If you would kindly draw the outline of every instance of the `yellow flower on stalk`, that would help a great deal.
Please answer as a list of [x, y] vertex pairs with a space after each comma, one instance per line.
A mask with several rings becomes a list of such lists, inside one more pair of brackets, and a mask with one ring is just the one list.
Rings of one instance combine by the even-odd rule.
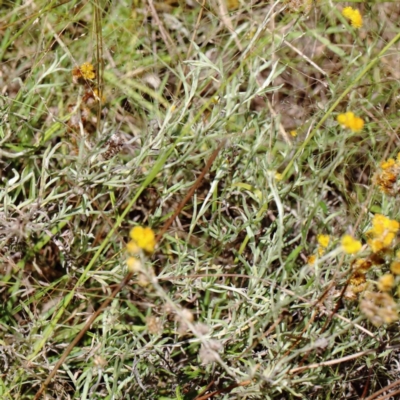
[[297, 135], [297, 131], [296, 130], [292, 130], [291, 129], [290, 134], [292, 137], [296, 137]]
[[354, 286], [358, 286], [366, 282], [366, 274], [357, 272], [353, 274], [348, 283]]
[[369, 259], [361, 258], [353, 261], [352, 265], [353, 271], [354, 269], [355, 273], [361, 274], [365, 274], [371, 267], [372, 266], [372, 262]]
[[382, 170], [386, 170], [394, 166], [395, 164], [395, 160], [392, 158], [389, 159], [381, 162], [380, 166]]
[[346, 18], [350, 20], [351, 25], [356, 29], [358, 29], [362, 27], [363, 23], [362, 17], [360, 12], [358, 9], [354, 9], [351, 7], [345, 7], [342, 11], [342, 15]]
[[347, 234], [342, 237], [341, 244], [343, 249], [345, 253], [350, 254], [354, 254], [360, 251], [362, 247], [362, 246], [361, 242], [355, 239], [350, 235]]
[[390, 268], [391, 272], [396, 275], [400, 275], [400, 261], [399, 261], [396, 260], [391, 263]]
[[391, 274], [383, 274], [385, 275], [381, 276], [379, 280], [377, 285], [379, 290], [384, 292], [388, 292], [389, 291], [393, 288], [394, 284], [394, 276]]
[[370, 246], [373, 253], [377, 253], [384, 249], [385, 247], [385, 246], [382, 241], [383, 240], [377, 239], [372, 239], [367, 241], [368, 245]]
[[156, 243], [154, 231], [148, 227], [144, 228], [140, 226], [135, 226], [130, 232], [130, 237], [134, 243], [141, 249], [147, 253], [152, 254], [154, 251]]
[[356, 117], [354, 113], [350, 111], [349, 112], [343, 113], [338, 115], [337, 118], [338, 123], [342, 125], [342, 126], [351, 130], [355, 132], [359, 131], [363, 129], [364, 123], [363, 119], [359, 117]]
[[316, 259], [316, 255], [310, 255], [307, 260], [307, 261], [309, 265], [313, 265], [315, 263]]
[[330, 239], [330, 236], [328, 235], [321, 234], [317, 236], [317, 240], [320, 246], [325, 249], [326, 248], [328, 247]]
[[83, 78], [89, 80], [93, 80], [95, 77], [94, 67], [91, 63], [87, 62], [86, 62], [79, 67], [81, 74]]

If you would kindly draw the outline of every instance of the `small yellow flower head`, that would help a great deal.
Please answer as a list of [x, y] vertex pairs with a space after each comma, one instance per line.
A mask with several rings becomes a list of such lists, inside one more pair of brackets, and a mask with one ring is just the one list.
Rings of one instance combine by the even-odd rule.
[[383, 240], [377, 239], [370, 239], [372, 240], [368, 240], [367, 242], [371, 249], [373, 253], [377, 253], [384, 249], [385, 247], [382, 241]]
[[87, 62], [86, 62], [80, 66], [80, 68], [81, 74], [83, 78], [89, 80], [93, 80], [95, 77], [94, 67], [91, 63]]
[[130, 232], [130, 237], [136, 244], [139, 248], [143, 250], [147, 253], [151, 254], [154, 252], [156, 243], [155, 235], [152, 229], [148, 227], [144, 228], [140, 226], [135, 226]]
[[282, 174], [278, 172], [275, 172], [275, 179], [278, 181], [282, 180]]
[[391, 274], [386, 274], [382, 276], [381, 276], [379, 280], [377, 285], [379, 290], [384, 292], [388, 292], [389, 291], [393, 288], [394, 284], [394, 276]]
[[317, 240], [319, 244], [322, 248], [327, 248], [329, 244], [330, 238], [330, 236], [328, 235], [321, 234], [317, 236]]
[[339, 114], [337, 118], [338, 123], [342, 125], [342, 126], [351, 130], [355, 132], [362, 130], [364, 125], [364, 121], [360, 117], [356, 117], [353, 112], [350, 111], [342, 114]]
[[346, 18], [350, 20], [351, 25], [356, 29], [357, 29], [361, 28], [363, 24], [362, 17], [359, 10], [358, 9], [354, 9], [351, 7], [345, 7], [342, 11], [342, 15]]
[[309, 265], [313, 265], [315, 263], [316, 259], [316, 255], [310, 255], [307, 260], [307, 261]]
[[358, 286], [366, 282], [366, 274], [357, 272], [353, 274], [349, 281], [350, 284], [354, 286]]
[[296, 137], [297, 135], [297, 131], [296, 130], [292, 130], [291, 132], [290, 130], [290, 134], [292, 137]]
[[380, 165], [381, 169], [384, 170], [388, 169], [394, 166], [395, 164], [395, 160], [392, 158], [389, 159], [385, 161], [382, 161]]
[[391, 263], [390, 268], [391, 272], [396, 275], [400, 275], [400, 261], [399, 261], [396, 260]]
[[355, 272], [355, 274], [364, 274], [371, 268], [372, 264], [372, 262], [371, 261], [364, 258], [359, 258], [361, 259], [357, 259], [352, 263], [352, 267]]
[[347, 234], [342, 237], [341, 243], [344, 252], [348, 254], [354, 254], [360, 251], [362, 247], [362, 246], [361, 242], [355, 239], [351, 236]]

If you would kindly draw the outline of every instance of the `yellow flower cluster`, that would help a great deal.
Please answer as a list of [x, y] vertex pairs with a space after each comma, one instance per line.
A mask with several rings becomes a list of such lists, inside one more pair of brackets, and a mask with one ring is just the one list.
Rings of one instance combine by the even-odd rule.
[[145, 286], [149, 283], [146, 277], [143, 273], [142, 267], [143, 268], [142, 260], [140, 256], [143, 251], [146, 255], [150, 255], [154, 252], [156, 244], [155, 236], [154, 232], [151, 228], [147, 227], [135, 226], [130, 232], [130, 236], [131, 240], [127, 244], [126, 249], [130, 256], [126, 260], [128, 268], [131, 273], [139, 273], [139, 284]]
[[380, 214], [376, 214], [373, 219], [372, 224], [372, 228], [366, 233], [369, 238], [367, 242], [371, 249], [374, 254], [390, 247], [400, 227], [399, 223], [384, 216]]
[[156, 243], [154, 231], [148, 227], [144, 228], [140, 226], [135, 226], [130, 232], [130, 238], [132, 239], [127, 245], [127, 250], [131, 253], [135, 254], [139, 253], [140, 249], [144, 251], [145, 253], [150, 254], [154, 253]]
[[359, 10], [358, 9], [354, 9], [351, 7], [345, 7], [342, 11], [342, 15], [349, 20], [350, 20], [351, 25], [356, 29], [358, 29], [362, 27], [363, 23], [362, 17]]
[[330, 241], [330, 236], [328, 235], [320, 234], [317, 236], [317, 240], [319, 244], [318, 252], [319, 256], [322, 256], [325, 252], [325, 251], [328, 246]]
[[362, 246], [361, 242], [355, 239], [350, 235], [347, 234], [342, 237], [341, 244], [344, 252], [348, 254], [353, 254], [357, 253], [361, 250]]
[[400, 174], [400, 153], [398, 153], [396, 160], [392, 158], [382, 162], [380, 165], [380, 169], [374, 176], [373, 181], [379, 188], [382, 192], [389, 195], [394, 196], [399, 193], [400, 189], [397, 184], [397, 180]]
[[351, 130], [355, 132], [359, 131], [363, 129], [364, 123], [363, 119], [359, 117], [356, 117], [354, 113], [350, 111], [342, 114], [339, 114], [337, 118], [338, 123], [342, 125], [342, 126]]

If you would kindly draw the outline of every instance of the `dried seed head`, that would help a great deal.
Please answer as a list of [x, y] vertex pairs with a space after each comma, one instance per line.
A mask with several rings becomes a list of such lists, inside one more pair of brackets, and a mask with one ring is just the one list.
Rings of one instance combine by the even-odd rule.
[[360, 303], [360, 308], [361, 310], [371, 322], [374, 325], [378, 327], [384, 324], [389, 324], [398, 320], [398, 315], [396, 302], [394, 300], [388, 293], [377, 293], [369, 291], [364, 294], [364, 296]]

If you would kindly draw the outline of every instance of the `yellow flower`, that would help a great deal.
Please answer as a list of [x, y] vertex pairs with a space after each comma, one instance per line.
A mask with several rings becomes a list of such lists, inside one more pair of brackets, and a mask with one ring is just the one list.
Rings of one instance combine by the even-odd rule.
[[379, 280], [377, 285], [379, 290], [385, 292], [390, 291], [394, 285], [394, 276], [391, 274], [386, 274], [382, 276], [381, 276]]
[[372, 223], [373, 227], [369, 232], [376, 236], [378, 236], [382, 235], [386, 232], [396, 233], [399, 229], [400, 225], [397, 221], [393, 220], [391, 220], [387, 217], [381, 214], [375, 214]]
[[355, 272], [355, 274], [364, 274], [371, 268], [372, 264], [373, 263], [369, 260], [364, 258], [359, 258], [361, 259], [357, 259], [352, 263], [352, 267]]
[[140, 226], [135, 226], [130, 232], [130, 236], [132, 240], [136, 243], [136, 245], [147, 253], [153, 253], [156, 245], [155, 235], [152, 229], [148, 227], [144, 228]]
[[390, 268], [391, 272], [396, 275], [400, 275], [400, 261], [399, 261], [396, 260], [391, 263]]
[[392, 243], [395, 237], [395, 233], [391, 232], [389, 232], [383, 237], [382, 241], [385, 248], [389, 247]]
[[382, 241], [383, 240], [377, 239], [372, 239], [367, 241], [368, 245], [370, 246], [373, 253], [377, 253], [386, 247], [384, 245]]
[[292, 137], [296, 137], [297, 135], [297, 131], [296, 130], [292, 130], [291, 132], [290, 130], [290, 134]]
[[325, 235], [321, 234], [317, 236], [317, 240], [319, 244], [322, 248], [327, 248], [329, 244], [330, 238], [330, 236], [329, 235]]
[[386, 248], [390, 247], [400, 227], [400, 225], [396, 220], [391, 220], [383, 215], [379, 214], [376, 214], [373, 219], [372, 224], [372, 228], [366, 233], [372, 238], [368, 242], [373, 252], [376, 253]]
[[346, 128], [348, 128], [354, 132], [356, 132], [362, 130], [364, 125], [364, 121], [359, 117], [356, 117], [353, 112], [350, 111], [342, 114], [339, 114], [337, 118], [338, 123], [345, 127]]
[[316, 259], [316, 255], [310, 255], [307, 260], [307, 261], [309, 265], [313, 265], [314, 264]]
[[354, 286], [358, 286], [366, 282], [366, 277], [364, 273], [359, 273], [357, 272], [350, 278], [349, 283]]
[[396, 164], [394, 167], [383, 170], [379, 173], [376, 173], [373, 179], [374, 183], [378, 186], [381, 191], [389, 195], [396, 195], [397, 193], [396, 185], [397, 177], [399, 173], [399, 169]]
[[395, 160], [391, 158], [389, 159], [381, 162], [380, 167], [384, 170], [385, 170], [395, 165]]
[[354, 254], [360, 251], [362, 247], [362, 246], [361, 242], [355, 239], [351, 236], [347, 234], [343, 236], [341, 241], [342, 247], [345, 253], [350, 254]]
[[362, 17], [359, 10], [358, 9], [354, 9], [351, 7], [345, 7], [342, 11], [342, 15], [346, 18], [350, 20], [352, 26], [357, 29], [361, 28], [363, 24]]
[[86, 62], [80, 66], [80, 68], [81, 74], [83, 78], [89, 80], [93, 80], [95, 77], [94, 67], [91, 63], [87, 62]]

